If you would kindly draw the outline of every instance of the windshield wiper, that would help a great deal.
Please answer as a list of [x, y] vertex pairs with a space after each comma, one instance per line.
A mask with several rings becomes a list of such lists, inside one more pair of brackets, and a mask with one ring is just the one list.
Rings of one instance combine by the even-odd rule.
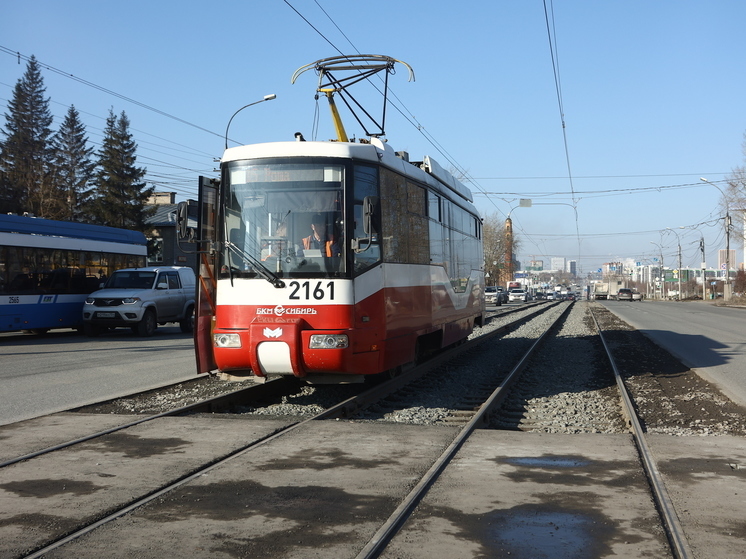
[[226, 246], [242, 259], [244, 263], [252, 266], [260, 276], [272, 284], [275, 288], [284, 288], [285, 284], [280, 277], [271, 271], [259, 260], [255, 258], [230, 241], [225, 241]]

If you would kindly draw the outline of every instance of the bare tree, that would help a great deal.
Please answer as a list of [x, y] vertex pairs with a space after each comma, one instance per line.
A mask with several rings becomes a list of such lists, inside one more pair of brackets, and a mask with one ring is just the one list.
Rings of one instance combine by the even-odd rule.
[[485, 269], [488, 284], [503, 285], [512, 279], [513, 265], [513, 257], [519, 246], [519, 240], [513, 236], [512, 243], [512, 251], [509, 250], [509, 241], [507, 233], [505, 220], [494, 213], [485, 217], [483, 224], [483, 241], [484, 247]]

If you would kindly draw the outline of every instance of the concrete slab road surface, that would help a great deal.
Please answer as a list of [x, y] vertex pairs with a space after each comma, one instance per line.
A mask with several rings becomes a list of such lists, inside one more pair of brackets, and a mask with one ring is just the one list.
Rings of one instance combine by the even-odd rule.
[[665, 535], [661, 527], [630, 435], [564, 435], [499, 431], [477, 431], [459, 453], [454, 464], [447, 469], [381, 557], [387, 559], [406, 557], [426, 559], [504, 557], [515, 559], [592, 559], [602, 557], [670, 557]]
[[[641, 470], [636, 450], [627, 435], [555, 435], [532, 433], [480, 431], [465, 444], [452, 467], [448, 468], [383, 555], [385, 559], [403, 558], [504, 557], [527, 559], [591, 559], [601, 557], [671, 557]], [[701, 559], [746, 557], [746, 440], [734, 437], [675, 437], [660, 435], [650, 441], [694, 556]]]
[[[455, 436], [456, 428], [338, 421], [322, 421], [267, 442], [134, 511], [45, 555], [49, 558], [130, 558], [199, 557], [224, 558], [354, 558]], [[598, 434], [574, 435], [481, 430], [467, 441], [381, 557], [385, 559], [436, 559], [506, 557], [513, 559], [571, 559], [671, 557], [631, 436]], [[95, 503], [109, 503], [141, 495], [142, 477], [158, 478], [185, 467], [197, 452], [164, 446], [156, 456], [124, 461], [115, 440], [90, 443], [81, 451], [70, 450], [49, 459], [56, 469], [42, 472], [43, 459], [19, 464], [0, 470], [1, 527], [7, 556], [19, 556], [6, 546], [16, 537], [19, 545], [41, 529], [69, 525], [93, 512]], [[746, 440], [734, 437], [673, 437], [661, 435], [650, 439], [696, 559], [744, 557], [746, 535]], [[180, 430], [179, 440], [197, 438], [203, 447], [210, 438], [232, 447], [240, 434], [273, 427], [273, 420], [179, 418], [167, 424]], [[56, 489], [47, 496], [25, 490], [20, 477], [34, 463], [33, 479], [69, 479], [68, 487], [47, 480], [45, 487]], [[185, 462], [177, 467], [169, 461]]]

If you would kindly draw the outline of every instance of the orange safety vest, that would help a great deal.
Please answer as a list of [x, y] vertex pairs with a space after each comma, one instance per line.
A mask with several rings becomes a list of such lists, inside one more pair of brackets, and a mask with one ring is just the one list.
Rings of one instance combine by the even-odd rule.
[[[325, 242], [325, 248], [326, 256], [329, 257], [335, 256], [332, 251], [332, 247], [334, 243], [334, 240], [328, 238]], [[302, 239], [304, 249], [311, 249], [312, 247], [313, 234]]]

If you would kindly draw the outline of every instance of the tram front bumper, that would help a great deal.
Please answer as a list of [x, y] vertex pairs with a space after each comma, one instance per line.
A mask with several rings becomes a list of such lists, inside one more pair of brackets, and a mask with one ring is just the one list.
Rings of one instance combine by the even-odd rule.
[[[292, 375], [303, 378], [310, 374], [322, 373], [363, 374], [372, 372], [370, 366], [365, 366], [362, 371], [358, 362], [360, 356], [353, 354], [349, 332], [344, 330], [311, 330], [305, 321], [268, 324], [264, 323], [253, 323], [247, 330], [231, 331], [216, 329], [213, 333], [213, 347], [216, 363], [219, 369], [225, 371], [231, 370], [250, 369], [258, 376], [275, 375]], [[372, 356], [366, 356], [366, 363]]]

